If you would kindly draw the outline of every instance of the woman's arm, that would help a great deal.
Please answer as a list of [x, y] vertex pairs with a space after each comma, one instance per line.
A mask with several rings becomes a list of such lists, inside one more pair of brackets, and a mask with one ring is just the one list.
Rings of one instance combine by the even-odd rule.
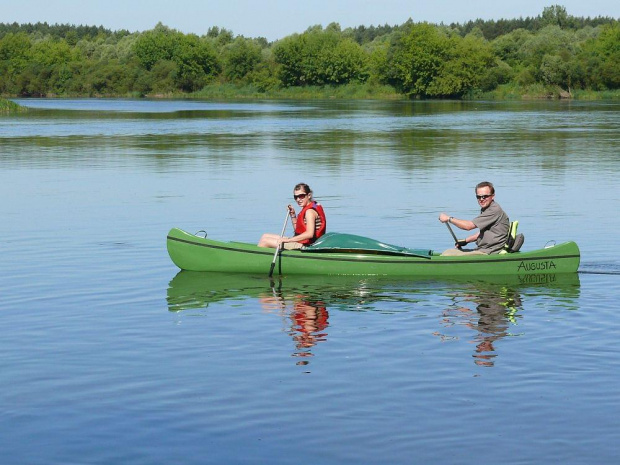
[[316, 225], [316, 221], [318, 214], [314, 209], [308, 209], [305, 214], [306, 231], [298, 235], [288, 238], [281, 242], [300, 242], [308, 239], [312, 239], [315, 235]]
[[295, 210], [293, 206], [289, 204], [288, 206], [289, 214], [290, 218], [291, 216], [291, 220], [293, 227], [293, 229], [295, 229], [297, 220], [297, 218]]

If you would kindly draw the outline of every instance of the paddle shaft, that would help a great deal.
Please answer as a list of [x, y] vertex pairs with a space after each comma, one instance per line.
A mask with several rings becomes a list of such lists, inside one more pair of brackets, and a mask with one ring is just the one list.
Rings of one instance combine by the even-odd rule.
[[[269, 277], [271, 278], [272, 277], [275, 266], [276, 260], [279, 252], [281, 248], [281, 243], [279, 243], [274, 254], [269, 273]], [[289, 215], [290, 216], [288, 208], [287, 207], [287, 212], [285, 218], [282, 230], [280, 237], [281, 240], [283, 236], [288, 222]]]
[[452, 229], [449, 223], [450, 222], [447, 222], [445, 223], [453, 238], [456, 244], [457, 243], [459, 242]]

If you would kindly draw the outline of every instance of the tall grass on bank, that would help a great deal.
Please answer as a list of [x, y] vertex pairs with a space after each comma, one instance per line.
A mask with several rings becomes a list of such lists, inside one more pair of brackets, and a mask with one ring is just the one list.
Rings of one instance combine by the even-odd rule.
[[12, 113], [23, 112], [27, 110], [27, 109], [12, 101], [0, 98], [0, 113]]
[[586, 100], [616, 100], [620, 99], [620, 90], [612, 90], [602, 91], [571, 89], [570, 92], [557, 86], [551, 86], [536, 83], [525, 86], [514, 84], [507, 84], [501, 85], [492, 91], [470, 95], [468, 99], [477, 100], [484, 99], [493, 100], [545, 100], [563, 99]]
[[[353, 83], [337, 86], [312, 86], [275, 88], [264, 90], [252, 84], [237, 85], [226, 83], [213, 83], [196, 92], [190, 94], [184, 93], [174, 93], [166, 95], [147, 95], [147, 97], [180, 98], [192, 98], [212, 100], [274, 99], [305, 100], [319, 100], [323, 99], [344, 100], [407, 100], [407, 96], [399, 92], [391, 86], [372, 83]], [[620, 90], [601, 91], [583, 90], [572, 89], [570, 93], [557, 86], [552, 86], [535, 83], [525, 86], [512, 83], [501, 85], [493, 91], [485, 92], [472, 92], [463, 98], [467, 100], [545, 100], [564, 99], [587, 100], [620, 100]]]
[[[52, 97], [63, 98], [73, 97], [78, 98], [124, 98], [137, 99], [141, 98], [227, 100], [337, 100], [408, 100], [407, 96], [396, 91], [392, 86], [366, 83], [354, 83], [338, 86], [313, 86], [261, 89], [252, 84], [237, 85], [228, 83], [213, 83], [194, 93], [177, 92], [146, 94], [134, 92], [124, 94], [88, 95], [56, 95]], [[573, 89], [569, 93], [557, 86], [547, 86], [540, 84], [532, 84], [525, 86], [514, 84], [505, 84], [489, 92], [473, 91], [463, 97], [463, 100], [543, 100], [568, 99], [588, 101], [605, 100], [620, 100], [620, 89], [600, 91]], [[0, 114], [27, 112], [27, 108], [7, 99], [0, 98]]]
[[573, 92], [573, 97], [577, 100], [620, 100], [620, 89], [614, 90], [601, 91], [581, 90], [577, 90]]
[[[297, 99], [301, 100], [310, 99], [332, 99], [347, 100], [380, 99], [401, 100], [406, 97], [399, 93], [392, 86], [366, 83], [353, 83], [337, 86], [313, 86], [278, 88], [262, 90], [251, 84], [244, 85], [222, 84], [218, 83], [209, 85], [198, 91], [191, 94], [190, 98], [219, 99]], [[182, 96], [188, 98], [187, 93]]]

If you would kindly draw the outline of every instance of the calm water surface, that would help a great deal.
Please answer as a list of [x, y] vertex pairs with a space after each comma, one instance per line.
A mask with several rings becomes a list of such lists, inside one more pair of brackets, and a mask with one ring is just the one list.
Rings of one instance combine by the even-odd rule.
[[[289, 102], [223, 103], [186, 101], [80, 100], [19, 100], [32, 110], [19, 116], [0, 115], [0, 291], [0, 464], [126, 463], [247, 464], [573, 463], [618, 463], [620, 424], [620, 350], [617, 345], [620, 260], [615, 232], [620, 230], [618, 179], [620, 172], [620, 104], [612, 102]], [[396, 244], [440, 250], [452, 246], [448, 230], [436, 220], [441, 210], [465, 219], [477, 215], [473, 186], [483, 179], [496, 183], [497, 199], [526, 236], [524, 249], [542, 247], [549, 241], [575, 240], [583, 251], [580, 273], [571, 276], [545, 275], [533, 279], [399, 280], [384, 278], [285, 276], [271, 283], [266, 277], [179, 272], [166, 256], [165, 235], [173, 225], [225, 240], [257, 241], [263, 231], [279, 232], [294, 183], [306, 181], [327, 210], [330, 230], [362, 234]]]

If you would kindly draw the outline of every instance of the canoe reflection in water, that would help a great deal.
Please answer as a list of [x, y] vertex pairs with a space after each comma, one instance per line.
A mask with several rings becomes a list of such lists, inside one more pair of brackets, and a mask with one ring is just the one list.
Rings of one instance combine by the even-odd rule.
[[299, 358], [296, 365], [307, 365], [313, 354], [312, 350], [317, 344], [327, 340], [329, 323], [329, 308], [350, 311], [359, 311], [370, 310], [369, 306], [385, 298], [381, 295], [382, 286], [375, 286], [375, 278], [320, 276], [293, 276], [271, 281], [264, 276], [202, 272], [180, 271], [170, 282], [167, 293], [168, 309], [173, 312], [185, 310], [205, 308], [214, 303], [250, 298], [256, 299], [263, 311], [280, 316], [284, 320], [284, 331], [292, 338], [295, 347], [292, 356]]
[[[498, 341], [508, 336], [517, 336], [511, 328], [519, 325], [524, 316], [537, 312], [565, 311], [575, 307], [579, 291], [579, 278], [577, 274], [540, 275], [488, 278], [482, 280], [448, 279], [406, 280], [382, 277], [330, 276], [292, 276], [270, 281], [266, 276], [180, 271], [170, 282], [167, 295], [169, 311], [206, 308], [213, 303], [254, 299], [262, 310], [280, 316], [284, 322], [284, 330], [294, 341], [293, 357], [298, 357], [298, 365], [308, 364], [314, 348], [328, 338], [330, 311], [361, 312], [379, 312], [383, 314], [412, 314], [419, 330], [425, 323], [430, 325], [427, 334], [432, 334], [442, 341], [468, 341], [474, 344], [473, 357], [476, 365], [491, 367], [497, 362]], [[436, 330], [438, 316], [440, 329]]]
[[297, 365], [306, 365], [310, 362], [305, 358], [313, 356], [311, 349], [318, 343], [326, 340], [329, 315], [327, 308], [323, 302], [301, 294], [293, 295], [289, 300], [279, 292], [279, 295], [259, 297], [260, 302], [264, 309], [271, 311], [277, 310], [283, 316], [290, 319], [290, 328], [288, 333], [292, 338], [295, 343], [296, 350], [292, 356], [304, 358], [305, 359], [297, 362]]

